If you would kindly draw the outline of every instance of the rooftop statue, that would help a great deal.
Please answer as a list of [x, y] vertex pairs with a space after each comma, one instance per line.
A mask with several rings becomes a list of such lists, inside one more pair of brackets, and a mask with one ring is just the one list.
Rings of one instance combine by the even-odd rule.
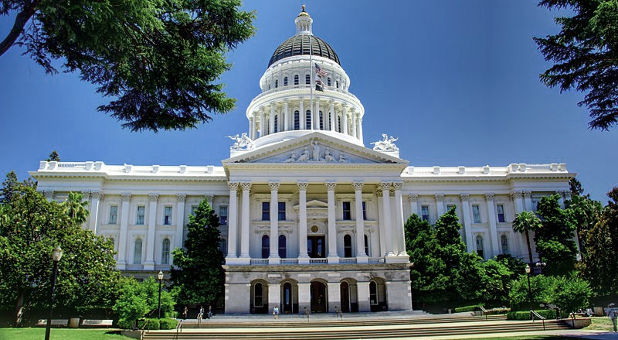
[[227, 136], [231, 139], [235, 141], [233, 145], [231, 147], [232, 150], [239, 151], [245, 151], [252, 150], [254, 145], [254, 143], [252, 139], [248, 137], [247, 133], [242, 133], [240, 137], [237, 133], [235, 136]]
[[394, 142], [398, 140], [398, 139], [383, 133], [382, 136], [383, 139], [379, 141], [374, 142], [370, 143], [374, 145], [373, 149], [374, 151], [385, 152], [394, 152], [399, 151], [398, 147], [396, 146]]

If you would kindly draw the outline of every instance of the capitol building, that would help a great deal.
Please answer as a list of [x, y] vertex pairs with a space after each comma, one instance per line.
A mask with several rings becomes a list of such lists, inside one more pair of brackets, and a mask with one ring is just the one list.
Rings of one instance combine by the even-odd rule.
[[30, 172], [48, 199], [64, 200], [71, 191], [83, 192], [89, 203], [90, 215], [85, 227], [113, 240], [119, 270], [140, 277], [171, 269], [173, 248], [183, 246], [189, 214], [205, 198], [220, 217], [222, 241], [220, 246], [225, 255], [225, 313], [271, 313], [275, 306], [283, 313], [328, 312], [354, 312], [412, 310], [409, 263], [404, 240], [404, 222], [413, 213], [433, 224], [449, 208], [455, 208], [463, 226], [461, 233], [469, 252], [476, 252], [486, 260], [501, 253], [526, 258], [527, 250], [525, 238], [512, 230], [512, 221], [518, 212], [534, 209], [540, 197], [558, 192], [568, 199], [570, 174], [563, 163], [539, 164], [514, 163], [504, 166], [445, 166], [417, 167], [400, 158], [396, 139], [384, 133], [382, 139], [366, 146], [363, 136], [363, 120], [366, 113], [361, 100], [351, 93], [351, 81], [334, 49], [327, 42], [312, 34], [313, 19], [304, 9], [295, 19], [296, 33], [275, 50], [259, 83], [261, 91], [246, 108], [247, 132], [232, 137], [229, 157], [216, 166], [109, 165], [99, 161], [71, 162], [41, 161], [38, 170]]

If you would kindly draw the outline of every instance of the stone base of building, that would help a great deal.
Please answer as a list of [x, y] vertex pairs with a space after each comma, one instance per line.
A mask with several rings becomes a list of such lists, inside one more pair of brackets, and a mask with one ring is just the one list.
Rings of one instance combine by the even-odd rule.
[[282, 314], [298, 314], [332, 312], [407, 311], [412, 310], [412, 298], [409, 274], [409, 263], [387, 263], [383, 264], [323, 264], [301, 265], [225, 265], [225, 313], [239, 313], [272, 314], [276, 306]]

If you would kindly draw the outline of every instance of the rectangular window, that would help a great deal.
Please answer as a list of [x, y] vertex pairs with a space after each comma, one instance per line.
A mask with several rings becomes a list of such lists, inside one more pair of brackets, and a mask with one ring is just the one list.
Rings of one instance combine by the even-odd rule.
[[145, 206], [141, 205], [139, 206], [137, 206], [136, 223], [136, 225], [143, 225], [144, 223], [145, 210]]
[[347, 202], [343, 202], [343, 220], [351, 220], [351, 212], [350, 203], [348, 200]]
[[278, 220], [281, 221], [285, 221], [286, 219], [286, 203], [284, 202], [278, 202]]
[[421, 216], [422, 220], [427, 221], [428, 223], [429, 219], [429, 206], [427, 205], [422, 205], [421, 208]]
[[110, 205], [109, 218], [108, 224], [117, 224], [118, 208], [118, 206], [114, 205], [112, 205], [111, 207]]
[[172, 207], [170, 206], [165, 206], [164, 209], [164, 217], [163, 224], [165, 225], [169, 225], [171, 224], [172, 214]]
[[222, 225], [227, 225], [228, 219], [228, 206], [220, 206], [219, 209], [219, 224]]
[[366, 202], [363, 201], [362, 204], [362, 208], [363, 220], [367, 220], [366, 207]]
[[310, 75], [307, 74], [305, 80], [306, 78], [306, 84], [310, 84], [311, 79]]
[[265, 221], [269, 221], [270, 219], [270, 202], [262, 202], [262, 220]]
[[504, 208], [503, 204], [498, 204], [497, 207], [498, 222], [505, 222], [505, 219]]
[[480, 209], [479, 205], [475, 205], [477, 204], [473, 205], [472, 206], [473, 218], [473, 222], [476, 223], [481, 223]]

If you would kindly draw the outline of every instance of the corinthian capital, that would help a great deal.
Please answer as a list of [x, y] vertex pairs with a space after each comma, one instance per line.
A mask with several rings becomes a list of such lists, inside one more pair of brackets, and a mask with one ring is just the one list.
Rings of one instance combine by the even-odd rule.
[[237, 182], [228, 182], [228, 184], [229, 190], [233, 191], [237, 191], [238, 189], [239, 183]]

